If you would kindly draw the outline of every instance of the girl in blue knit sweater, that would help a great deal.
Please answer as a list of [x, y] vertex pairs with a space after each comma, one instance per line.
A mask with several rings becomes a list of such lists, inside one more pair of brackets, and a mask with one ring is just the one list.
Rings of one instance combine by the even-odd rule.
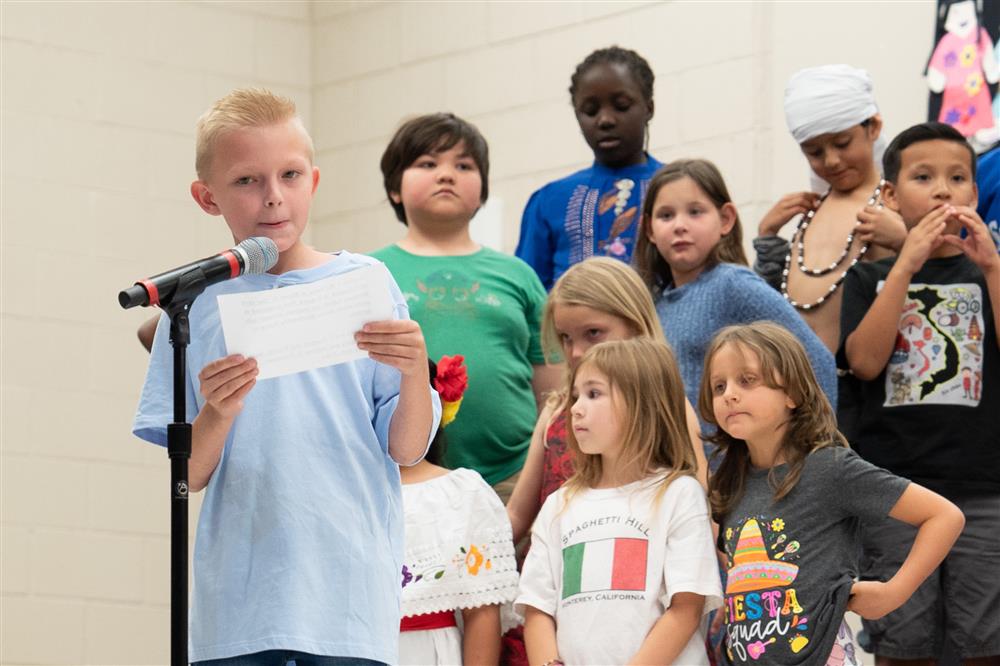
[[650, 182], [644, 205], [633, 261], [653, 297], [664, 334], [676, 354], [688, 399], [697, 402], [705, 351], [716, 332], [726, 326], [770, 319], [790, 330], [804, 345], [823, 389], [831, 403], [835, 405], [837, 390], [835, 363], [830, 352], [784, 298], [747, 267], [739, 215], [718, 169], [708, 160], [689, 159], [672, 162], [660, 169]]

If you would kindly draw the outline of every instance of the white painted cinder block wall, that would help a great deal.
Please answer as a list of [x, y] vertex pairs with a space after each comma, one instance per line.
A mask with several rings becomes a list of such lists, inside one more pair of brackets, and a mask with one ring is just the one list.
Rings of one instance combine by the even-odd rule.
[[927, 99], [920, 71], [932, 45], [933, 2], [807, 3], [637, 2], [605, 3], [127, 2], [4, 2], [0, 6], [0, 102], [2, 109], [0, 264], [2, 470], [0, 662], [34, 664], [166, 663], [168, 656], [168, 470], [165, 452], [132, 439], [128, 430], [147, 361], [133, 334], [146, 312], [120, 311], [114, 295], [133, 279], [219, 250], [231, 242], [221, 220], [203, 215], [186, 192], [193, 175], [193, 124], [205, 107], [235, 86], [264, 85], [295, 98], [313, 134], [323, 178], [313, 211], [311, 241], [320, 248], [370, 250], [395, 241], [403, 232], [384, 200], [377, 159], [402, 117], [449, 109], [477, 123], [491, 144], [493, 197], [500, 206], [499, 248], [513, 251], [522, 207], [532, 190], [591, 161], [569, 106], [567, 88], [574, 65], [593, 49], [616, 44], [636, 49], [650, 61], [657, 76], [651, 152], [661, 160], [700, 155], [718, 162], [740, 207], [748, 238], [769, 201], [808, 182], [804, 161], [785, 131], [780, 99], [786, 77], [802, 66], [844, 61], [870, 69], [890, 132], [923, 120]]

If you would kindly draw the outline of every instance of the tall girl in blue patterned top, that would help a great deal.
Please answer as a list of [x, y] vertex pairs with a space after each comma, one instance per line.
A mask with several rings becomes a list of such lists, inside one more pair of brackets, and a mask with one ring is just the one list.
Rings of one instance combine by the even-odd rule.
[[[742, 244], [742, 231], [738, 214], [722, 177], [715, 165], [705, 159], [676, 160], [665, 166], [652, 178], [643, 210], [634, 263], [640, 275], [652, 293], [665, 336], [676, 354], [688, 399], [695, 405], [697, 401], [705, 351], [716, 331], [725, 326], [763, 320], [775, 321], [791, 331], [805, 346], [824, 391], [832, 404], [836, 404], [837, 387], [834, 357], [786, 300], [748, 268]], [[706, 443], [706, 455], [710, 455], [710, 445]]]
[[643, 195], [651, 177], [661, 165], [646, 152], [648, 125], [653, 115], [653, 73], [648, 63], [634, 51], [613, 46], [592, 52], [575, 69], [569, 90], [574, 111], [582, 133], [594, 156], [593, 166], [548, 184], [533, 194], [524, 210], [516, 255], [534, 268], [547, 291], [569, 266], [592, 256], [612, 256], [628, 263], [632, 255]]

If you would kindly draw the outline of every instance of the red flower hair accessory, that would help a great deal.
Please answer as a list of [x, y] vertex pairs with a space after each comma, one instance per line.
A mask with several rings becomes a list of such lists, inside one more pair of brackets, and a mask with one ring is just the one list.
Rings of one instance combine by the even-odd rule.
[[449, 356], [445, 355], [438, 361], [436, 374], [432, 381], [433, 386], [439, 393], [442, 403], [442, 411], [441, 426], [444, 427], [453, 421], [458, 410], [468, 383], [467, 369], [464, 363], [464, 357], [460, 355]]

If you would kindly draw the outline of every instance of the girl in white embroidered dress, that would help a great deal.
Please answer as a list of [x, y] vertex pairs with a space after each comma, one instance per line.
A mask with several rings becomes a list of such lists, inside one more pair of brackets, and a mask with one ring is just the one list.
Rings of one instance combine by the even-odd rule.
[[[500, 652], [500, 604], [514, 600], [518, 581], [510, 523], [501, 500], [477, 472], [467, 469], [448, 470], [436, 464], [442, 453], [443, 438], [440, 430], [425, 458], [415, 466], [400, 468], [405, 525], [405, 553], [402, 571], [402, 611], [399, 663], [417, 665], [498, 664]], [[453, 418], [465, 384], [462, 356], [443, 357], [435, 369], [432, 363], [433, 383], [441, 395], [443, 409], [442, 428]]]

